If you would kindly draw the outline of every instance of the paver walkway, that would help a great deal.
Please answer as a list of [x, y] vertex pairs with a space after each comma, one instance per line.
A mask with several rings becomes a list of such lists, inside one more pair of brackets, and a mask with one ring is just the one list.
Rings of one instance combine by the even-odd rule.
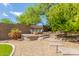
[[29, 41], [23, 40], [25, 41], [19, 41], [11, 40], [7, 42], [14, 44], [16, 46], [16, 50], [14, 55], [17, 56], [49, 56], [56, 55], [55, 50], [57, 50], [53, 47], [50, 47], [48, 41], [43, 40], [41, 41], [35, 40], [37, 41]]
[[[55, 37], [52, 37], [50, 39], [48, 38], [48, 39], [44, 39], [44, 40], [35, 40], [35, 41], [23, 40], [23, 41], [18, 41], [18, 40], [5, 40], [5, 41], [0, 41], [0, 42], [4, 42], [4, 43], [11, 43], [11, 44], [14, 44], [16, 48], [15, 53], [14, 53], [14, 56], [54, 56], [54, 55], [57, 56], [57, 55], [62, 55], [62, 53], [59, 53], [59, 54], [56, 53], [56, 49], [55, 46], [51, 46], [49, 45], [50, 41], [51, 41], [56, 38]], [[71, 43], [70, 42], [65, 42], [65, 44], [64, 44], [65, 47], [77, 47], [78, 48], [79, 47], [79, 44]], [[53, 36], [53, 35], [52, 35]], [[51, 39], [51, 40], [50, 39]], [[49, 40], [50, 40], [50, 41]]]

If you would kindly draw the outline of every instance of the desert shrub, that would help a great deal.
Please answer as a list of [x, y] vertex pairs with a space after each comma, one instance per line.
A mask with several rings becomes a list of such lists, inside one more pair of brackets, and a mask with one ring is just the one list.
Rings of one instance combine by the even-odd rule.
[[11, 39], [18, 40], [16, 39], [21, 38], [21, 31], [17, 28], [13, 28], [8, 35]]

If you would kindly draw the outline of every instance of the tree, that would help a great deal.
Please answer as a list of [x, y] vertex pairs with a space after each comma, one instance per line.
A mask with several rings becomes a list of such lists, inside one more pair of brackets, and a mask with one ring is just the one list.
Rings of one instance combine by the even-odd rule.
[[21, 15], [18, 17], [17, 21], [20, 23], [28, 25], [33, 25], [37, 24], [40, 20], [40, 18], [38, 14], [34, 12], [34, 11], [33, 7], [30, 7], [26, 10], [28, 11], [26, 11]]
[[9, 24], [13, 24], [13, 23], [10, 19], [6, 18], [4, 18], [0, 20], [0, 23]]
[[35, 25], [41, 21], [40, 16], [41, 15], [46, 14], [44, 13], [48, 10], [48, 6], [49, 8], [51, 4], [47, 4], [49, 3], [45, 4], [39, 4], [35, 6], [31, 7], [30, 7], [23, 12], [23, 14], [17, 17], [17, 21], [20, 23], [28, 25]]
[[53, 31], [62, 31], [67, 32], [74, 31], [75, 32], [79, 30], [79, 4], [72, 4], [74, 3], [70, 4], [66, 3], [68, 4], [57, 4], [51, 7], [47, 13], [46, 14], [48, 20], [48, 24], [52, 30]]

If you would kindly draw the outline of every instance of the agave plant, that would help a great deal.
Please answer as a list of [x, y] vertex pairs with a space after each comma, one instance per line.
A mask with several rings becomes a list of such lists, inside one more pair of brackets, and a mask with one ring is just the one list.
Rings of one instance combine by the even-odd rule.
[[21, 31], [17, 28], [13, 28], [8, 35], [11, 39], [17, 40], [17, 39], [21, 38]]

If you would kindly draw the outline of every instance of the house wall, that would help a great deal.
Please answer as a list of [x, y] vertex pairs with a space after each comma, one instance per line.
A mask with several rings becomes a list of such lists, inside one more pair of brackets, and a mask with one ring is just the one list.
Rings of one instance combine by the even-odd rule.
[[30, 26], [19, 24], [4, 24], [0, 23], [0, 40], [4, 40], [9, 39], [8, 34], [12, 28], [17, 28], [21, 30], [22, 32], [22, 34], [29, 33], [30, 33], [29, 28], [30, 30]]

